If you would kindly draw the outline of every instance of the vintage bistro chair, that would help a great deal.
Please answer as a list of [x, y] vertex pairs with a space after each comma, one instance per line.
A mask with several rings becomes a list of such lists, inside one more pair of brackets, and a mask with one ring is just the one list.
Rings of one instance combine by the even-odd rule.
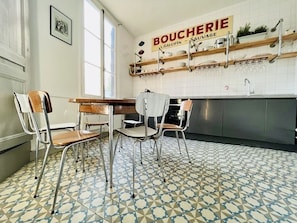
[[[68, 149], [75, 146], [80, 144], [84, 145], [84, 143], [93, 140], [98, 140], [98, 143], [106, 180], [107, 182], [107, 177], [106, 172], [104, 158], [99, 137], [100, 137], [100, 133], [96, 132], [91, 132], [84, 130], [77, 130], [68, 132], [60, 133], [53, 135], [50, 128], [48, 113], [52, 112], [51, 102], [49, 96], [46, 92], [42, 91], [30, 91], [28, 95], [30, 104], [32, 109], [30, 113], [32, 116], [37, 114], [41, 114], [41, 117], [46, 124], [46, 130], [48, 135], [46, 144], [47, 148], [44, 158], [43, 164], [37, 184], [35, 192], [34, 197], [37, 197], [37, 194], [42, 177], [44, 172], [48, 157], [49, 151], [52, 148], [61, 149], [63, 150], [61, 158], [60, 165], [59, 173], [55, 190], [54, 198], [52, 206], [52, 215], [55, 209], [55, 205], [58, 193], [62, 175], [65, 160]], [[37, 137], [41, 137], [39, 131], [36, 131]], [[82, 145], [82, 157], [84, 157], [84, 152]], [[36, 122], [33, 126], [39, 126]], [[84, 168], [84, 158], [83, 159], [83, 170]]]
[[[160, 150], [160, 155], [162, 150], [162, 145], [163, 139], [165, 132], [175, 132], [177, 141], [178, 143], [179, 151], [181, 154], [181, 151], [179, 139], [179, 134], [177, 133], [181, 132], [185, 147], [188, 158], [190, 163], [191, 163], [191, 160], [189, 155], [185, 137], [185, 135], [184, 133], [189, 126], [190, 124], [190, 118], [192, 110], [193, 104], [192, 100], [188, 99], [181, 102], [180, 106], [179, 115], [179, 125], [172, 124], [168, 123], [164, 123], [162, 128], [162, 132]], [[160, 125], [161, 124], [158, 124], [158, 128]]]
[[[130, 128], [121, 128], [116, 130], [118, 133], [130, 138], [134, 139], [133, 148], [133, 155], [132, 159], [133, 165], [133, 175], [132, 194], [132, 198], [136, 197], [135, 196], [135, 157], [136, 143], [140, 143], [151, 139], [155, 140], [155, 146], [157, 147], [156, 141], [162, 133], [162, 123], [164, 122], [166, 113], [167, 113], [169, 106], [169, 101], [170, 99], [168, 95], [164, 94], [155, 93], [149, 92], [142, 92], [137, 96], [136, 101], [136, 110], [139, 115], [143, 116], [143, 125]], [[155, 121], [155, 126], [157, 123], [157, 118], [161, 119], [160, 124], [160, 128], [153, 128], [148, 126], [148, 119], [152, 117]], [[164, 170], [162, 169], [160, 159], [159, 160], [159, 165], [165, 182]], [[156, 150], [158, 151], [158, 147]]]
[[[14, 92], [14, 101], [18, 116], [22, 126], [24, 132], [30, 135], [36, 135], [36, 133], [33, 126], [33, 122], [31, 117], [29, 113], [31, 109], [28, 99], [28, 95], [26, 94], [22, 94]], [[35, 138], [35, 179], [37, 179], [38, 173], [39, 147], [40, 143], [45, 145], [46, 131], [46, 127], [44, 126], [39, 129], [39, 130], [43, 135], [43, 136], [40, 141], [38, 137]], [[76, 123], [75, 123], [69, 122], [71, 123], [63, 123], [51, 124], [49, 128], [53, 131], [58, 130], [62, 130], [73, 131], [76, 127]]]

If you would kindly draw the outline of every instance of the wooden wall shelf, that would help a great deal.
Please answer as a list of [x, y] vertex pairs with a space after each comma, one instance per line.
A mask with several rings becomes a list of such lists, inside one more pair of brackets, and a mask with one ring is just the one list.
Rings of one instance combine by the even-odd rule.
[[[212, 62], [204, 64], [196, 65], [188, 67], [180, 67], [163, 69], [153, 71], [136, 73], [131, 72], [134, 67], [139, 67], [161, 63], [163, 63], [180, 60], [186, 59], [190, 56], [192, 58], [197, 57], [217, 54], [226, 52], [226, 46], [221, 48], [217, 48], [204, 51], [194, 52], [194, 53], [178, 55], [156, 59], [147, 60], [135, 63], [129, 65], [130, 67], [130, 75], [134, 77], [135, 76], [152, 75], [169, 73], [173, 72], [184, 71], [188, 70], [191, 71], [195, 69], [208, 68], [223, 66], [228, 67], [229, 65], [242, 64], [250, 62], [261, 61], [272, 61], [276, 59], [284, 59], [288, 58], [297, 57], [297, 52], [282, 53], [279, 57], [277, 54], [265, 54], [243, 59], [234, 60], [230, 60], [226, 63], [227, 62]], [[229, 47], [229, 52], [246, 49], [259, 47], [263, 46], [267, 46], [278, 43], [278, 37], [273, 37], [257, 41], [238, 44], [233, 45]], [[282, 41], [293, 41], [297, 40], [297, 33], [293, 33], [291, 34], [282, 36]]]

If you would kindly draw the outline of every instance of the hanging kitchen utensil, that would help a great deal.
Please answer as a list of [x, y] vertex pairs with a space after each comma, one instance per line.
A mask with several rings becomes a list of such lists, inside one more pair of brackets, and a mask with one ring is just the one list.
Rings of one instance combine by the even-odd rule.
[[224, 38], [220, 38], [216, 40], [215, 43], [216, 48], [220, 48], [225, 46], [226, 39]]
[[139, 46], [142, 46], [146, 43], [144, 41], [140, 41], [139, 44]]

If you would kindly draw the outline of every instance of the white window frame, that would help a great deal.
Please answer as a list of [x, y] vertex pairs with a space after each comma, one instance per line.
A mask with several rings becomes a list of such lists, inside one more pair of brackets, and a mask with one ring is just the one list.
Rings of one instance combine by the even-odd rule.
[[[115, 34], [114, 41], [114, 57], [113, 80], [114, 80], [113, 87], [113, 95], [111, 95], [111, 99], [116, 97], [116, 57], [117, 59], [116, 52], [116, 40], [117, 36], [116, 23], [112, 16], [105, 12], [104, 8], [100, 5], [100, 3], [95, 0], [85, 0], [83, 1], [87, 1], [92, 5], [99, 11], [101, 11], [100, 16], [101, 16], [100, 23], [100, 50], [101, 48], [100, 57], [101, 60], [100, 65], [101, 63], [100, 72], [101, 86], [100, 95], [94, 95], [86, 94], [85, 85], [85, 57], [84, 53], [85, 51], [84, 47], [85, 41], [84, 34], [85, 30], [84, 21], [83, 23], [82, 32], [83, 30], [82, 43], [83, 47], [82, 66], [82, 94], [83, 96], [101, 98], [106, 98], [106, 92], [104, 83], [105, 81], [105, 70], [104, 51], [105, 47], [104, 34], [104, 19], [108, 19], [108, 20], [114, 27]], [[84, 10], [83, 12], [83, 22], [84, 20]]]

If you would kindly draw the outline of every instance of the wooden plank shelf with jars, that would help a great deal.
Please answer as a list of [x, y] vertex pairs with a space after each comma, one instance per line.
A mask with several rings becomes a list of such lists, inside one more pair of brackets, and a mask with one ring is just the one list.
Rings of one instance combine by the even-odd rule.
[[[129, 72], [131, 76], [140, 77], [144, 75], [151, 75], [164, 74], [173, 72], [186, 71], [191, 71], [197, 69], [207, 68], [222, 67], [222, 66], [226, 68], [230, 65], [242, 64], [246, 64], [255, 62], [260, 61], [267, 61], [272, 62], [277, 59], [286, 59], [290, 58], [297, 57], [297, 52], [291, 52], [272, 54], [267, 53], [246, 58], [239, 59], [233, 60], [229, 60], [227, 55], [231, 52], [241, 50], [259, 47], [264, 46], [274, 46], [278, 44], [280, 37], [272, 37], [265, 39], [251, 42], [235, 44], [228, 47], [229, 46], [190, 53], [184, 53], [184, 54], [165, 57], [154, 59], [146, 60], [130, 64]], [[164, 68], [159, 68], [159, 63], [163, 64], [167, 62], [189, 59], [190, 58], [206, 56], [211, 55], [218, 54], [221, 53], [226, 53], [226, 61], [211, 61], [204, 63], [196, 65], [189, 66]], [[281, 36], [282, 43], [288, 41], [297, 41], [297, 33], [290, 34]], [[156, 70], [142, 72], [140, 67], [157, 64]], [[140, 72], [137, 72], [138, 67]]]

